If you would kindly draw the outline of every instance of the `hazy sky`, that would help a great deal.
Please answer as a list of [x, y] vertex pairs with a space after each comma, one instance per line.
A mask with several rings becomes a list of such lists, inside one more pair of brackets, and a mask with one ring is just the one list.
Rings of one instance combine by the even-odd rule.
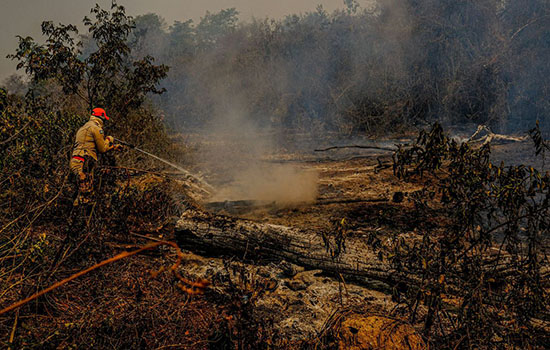
[[[107, 9], [112, 0], [0, 0], [0, 81], [15, 71], [15, 62], [5, 58], [7, 54], [13, 53], [17, 44], [16, 35], [29, 36], [38, 39], [40, 35], [40, 25], [42, 21], [47, 20], [65, 23], [80, 24], [83, 17], [89, 14], [89, 10], [97, 3]], [[288, 14], [314, 10], [317, 5], [321, 5], [330, 12], [343, 6], [343, 0], [119, 0], [118, 3], [125, 6], [128, 14], [136, 15], [154, 12], [165, 18], [170, 25], [174, 20], [199, 19], [207, 11], [213, 12], [227, 8], [236, 7], [240, 14], [240, 20], [246, 20], [253, 17], [262, 18], [267, 17], [280, 18]], [[367, 1], [363, 0], [359, 3]]]

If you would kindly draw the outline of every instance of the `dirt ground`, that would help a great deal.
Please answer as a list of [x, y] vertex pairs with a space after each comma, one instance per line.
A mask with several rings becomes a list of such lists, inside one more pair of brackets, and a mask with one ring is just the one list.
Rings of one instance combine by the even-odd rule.
[[[201, 203], [207, 210], [219, 214], [243, 218], [261, 222], [327, 233], [344, 220], [350, 237], [365, 238], [373, 235], [382, 241], [395, 235], [412, 234], [422, 224], [414, 217], [412, 204], [406, 199], [409, 194], [420, 189], [422, 184], [401, 182], [394, 176], [389, 153], [350, 149], [333, 151], [328, 154], [321, 152], [284, 153], [267, 155], [261, 161], [271, 167], [285, 166], [290, 164], [301, 172], [316, 174], [315, 178], [317, 191], [314, 199], [303, 202], [285, 203], [247, 198], [222, 202], [218, 201]], [[260, 280], [277, 280], [277, 287], [267, 295], [262, 295], [257, 302], [256, 316], [270, 318], [274, 328], [283, 337], [297, 343], [314, 339], [326, 328], [329, 321], [344, 310], [359, 310], [363, 316], [384, 315], [399, 319], [400, 311], [389, 294], [363, 286], [343, 283], [336, 278], [324, 276], [319, 270], [304, 271], [300, 266], [291, 267], [297, 270], [293, 274], [287, 275], [288, 266], [257, 266], [245, 264], [246, 268]], [[208, 279], [223, 269], [221, 260], [212, 258], [190, 270], [193, 276]], [[231, 182], [221, 180], [226, 172], [220, 166], [217, 173], [212, 173], [207, 179], [215, 186], [232, 186]]]
[[[206, 209], [215, 213], [249, 219], [262, 222], [322, 232], [328, 232], [345, 220], [348, 236], [359, 238], [376, 237], [384, 242], [400, 236], [414, 237], [419, 229], [427, 229], [434, 233], [445, 228], [446, 222], [416, 216], [413, 204], [407, 197], [423, 187], [422, 181], [406, 182], [399, 180], [393, 173], [391, 157], [386, 151], [355, 149], [338, 149], [324, 152], [277, 153], [264, 157], [262, 161], [275, 166], [289, 164], [303, 172], [316, 174], [317, 190], [315, 198], [306, 202], [284, 203], [248, 198], [202, 203]], [[328, 320], [340, 310], [351, 309], [360, 310], [363, 316], [382, 314], [400, 320], [400, 309], [392, 300], [391, 296], [365, 286], [347, 285], [346, 293], [342, 293], [342, 286], [337, 279], [324, 277], [314, 271], [308, 275], [305, 284], [303, 278], [292, 276], [281, 277], [280, 269], [264, 268], [260, 274], [280, 281], [279, 287], [268, 297], [260, 298], [257, 304], [262, 306], [267, 315], [276, 315], [273, 320], [275, 328], [285, 336], [296, 341], [314, 337], [326, 327]], [[529, 143], [493, 145], [492, 156], [495, 163], [517, 164], [521, 162], [531, 162], [541, 168], [545, 165], [537, 162]], [[213, 173], [210, 179], [215, 184], [218, 178]], [[225, 187], [231, 184], [222, 181], [217, 184]], [[216, 269], [216, 262], [210, 261], [210, 268]]]

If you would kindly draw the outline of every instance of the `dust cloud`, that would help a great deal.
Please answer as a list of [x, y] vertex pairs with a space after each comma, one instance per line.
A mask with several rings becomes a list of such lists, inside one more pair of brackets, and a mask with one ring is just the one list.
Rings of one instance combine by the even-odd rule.
[[226, 201], [251, 200], [265, 202], [274, 202], [281, 205], [288, 205], [296, 203], [310, 202], [314, 201], [317, 195], [317, 173], [311, 171], [307, 171], [292, 165], [280, 164], [262, 165], [258, 163], [247, 169], [242, 169], [236, 173], [234, 179], [231, 184], [221, 188], [211, 201]]
[[238, 103], [239, 99], [226, 92], [219, 95], [214, 121], [208, 129], [208, 134], [203, 134], [199, 160], [203, 165], [203, 171], [211, 176], [214, 180], [213, 184], [218, 191], [208, 201], [217, 202], [245, 200], [267, 202], [273, 202], [282, 206], [314, 201], [317, 195], [318, 179], [317, 172], [292, 164], [278, 163], [272, 162], [271, 157], [280, 147], [278, 140], [270, 130], [256, 124], [249, 114], [245, 104]]

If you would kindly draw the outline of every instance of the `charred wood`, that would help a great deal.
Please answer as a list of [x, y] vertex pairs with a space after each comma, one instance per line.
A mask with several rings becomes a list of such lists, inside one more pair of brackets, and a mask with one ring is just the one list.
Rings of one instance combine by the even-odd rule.
[[395, 272], [390, 271], [389, 266], [380, 260], [375, 252], [365, 243], [357, 239], [346, 241], [344, 250], [336, 257], [331, 255], [321, 234], [317, 232], [264, 223], [212, 214], [195, 210], [189, 210], [183, 215], [176, 225], [176, 238], [180, 247], [198, 253], [216, 256], [231, 256], [266, 263], [279, 263], [283, 260], [310, 269], [322, 270], [325, 274], [371, 287], [372, 288], [386, 291], [398, 281], [408, 283], [418, 282], [414, 276], [409, 277], [401, 275], [397, 276]]

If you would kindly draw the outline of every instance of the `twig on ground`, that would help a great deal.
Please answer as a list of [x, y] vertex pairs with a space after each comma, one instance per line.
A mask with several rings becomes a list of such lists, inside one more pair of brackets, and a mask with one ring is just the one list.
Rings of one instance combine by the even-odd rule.
[[139, 234], [132, 232], [130, 232], [130, 235], [141, 238], [158, 242], [162, 242], [163, 240], [156, 238]]
[[14, 338], [18, 323], [19, 313], [19, 311], [17, 311], [11, 333], [10, 332], [9, 345], [8, 349], [11, 350], [11, 346], [13, 343]]
[[395, 148], [382, 147], [374, 146], [354, 145], [347, 145], [345, 146], [332, 146], [327, 148], [321, 149], [316, 149], [313, 151], [318, 152], [323, 152], [336, 149], [359, 148], [357, 149], [372, 149], [376, 150], [393, 151], [391, 152], [398, 150]]

